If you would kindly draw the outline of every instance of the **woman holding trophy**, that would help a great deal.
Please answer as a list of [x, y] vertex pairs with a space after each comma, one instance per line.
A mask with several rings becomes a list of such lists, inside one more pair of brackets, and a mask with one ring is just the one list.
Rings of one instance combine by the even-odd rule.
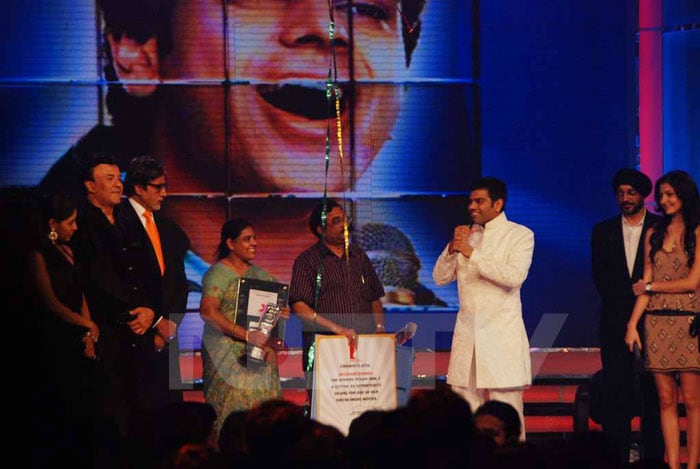
[[[247, 410], [264, 401], [282, 396], [275, 350], [271, 346], [276, 340], [268, 335], [266, 330], [249, 326], [245, 311], [239, 309], [239, 296], [241, 279], [250, 279], [274, 282], [272, 275], [254, 264], [257, 246], [256, 235], [253, 225], [245, 219], [234, 219], [224, 223], [221, 230], [221, 239], [217, 251], [217, 262], [210, 267], [203, 277], [200, 314], [205, 322], [202, 352], [204, 393], [206, 401], [214, 407], [217, 413], [215, 426], [217, 433], [227, 416], [233, 411]], [[272, 304], [263, 306], [264, 311], [259, 312], [262, 319], [269, 321], [277, 306]], [[289, 318], [289, 309], [285, 302], [284, 306], [278, 309], [278, 317]]]

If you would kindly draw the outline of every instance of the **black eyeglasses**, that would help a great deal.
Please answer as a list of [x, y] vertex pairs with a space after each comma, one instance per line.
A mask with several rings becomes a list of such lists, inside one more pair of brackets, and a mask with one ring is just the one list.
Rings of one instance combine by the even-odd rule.
[[157, 184], [151, 183], [147, 183], [147, 186], [153, 187], [157, 191], [159, 192], [163, 190], [166, 190], [168, 186], [167, 183]]

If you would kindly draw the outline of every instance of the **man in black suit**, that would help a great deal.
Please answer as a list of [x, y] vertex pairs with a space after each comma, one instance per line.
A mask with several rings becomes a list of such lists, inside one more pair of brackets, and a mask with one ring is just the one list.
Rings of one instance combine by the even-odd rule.
[[77, 223], [79, 228], [73, 239], [76, 265], [84, 272], [86, 298], [93, 317], [100, 329], [98, 352], [104, 373], [102, 410], [105, 417], [113, 419], [124, 434], [130, 417], [142, 409], [133, 395], [150, 393], [137, 391], [140, 383], [133, 381], [132, 369], [142, 366], [141, 351], [153, 349], [152, 326], [154, 322], [154, 311], [148, 304], [138, 302], [123, 279], [122, 241], [117, 222], [123, 190], [120, 171], [111, 154], [95, 153], [86, 160], [81, 172], [86, 192], [86, 203], [79, 210]]
[[157, 374], [140, 378], [150, 379], [159, 390], [170, 389], [169, 401], [180, 400], [179, 352], [176, 333], [177, 323], [182, 319], [187, 305], [188, 285], [184, 267], [184, 259], [189, 247], [189, 239], [182, 229], [171, 220], [158, 214], [163, 201], [167, 195], [167, 186], [164, 168], [161, 162], [153, 158], [145, 156], [132, 159], [128, 166], [124, 185], [127, 199], [121, 202], [117, 223], [123, 247], [124, 280], [138, 304], [148, 305], [154, 310], [153, 337], [153, 369], [145, 371]]
[[[133, 211], [129, 201], [122, 201], [123, 186], [119, 168], [110, 154], [96, 153], [86, 160], [81, 176], [87, 191], [87, 203], [79, 211], [78, 226], [74, 244], [76, 263], [85, 271], [86, 285], [86, 297], [91, 311], [101, 330], [98, 348], [104, 371], [104, 398], [103, 409], [105, 416], [114, 419], [123, 434], [127, 433], [130, 420], [146, 411], [166, 404], [174, 400], [168, 381], [169, 368], [168, 354], [161, 352], [175, 332], [174, 324], [167, 319], [168, 312], [184, 312], [187, 290], [182, 259], [188, 247], [187, 236], [166, 222], [162, 222], [164, 229], [162, 247], [164, 262], [168, 262], [168, 269], [161, 270], [148, 237], [138, 238], [128, 210]], [[164, 188], [149, 180], [162, 193]]]
[[631, 285], [643, 276], [644, 235], [647, 229], [655, 224], [660, 218], [644, 209], [644, 199], [651, 192], [652, 183], [646, 175], [634, 169], [623, 168], [613, 176], [612, 186], [621, 214], [596, 224], [593, 229], [591, 239], [592, 269], [595, 286], [601, 298], [600, 341], [602, 365], [602, 402], [601, 416], [603, 431], [619, 446], [621, 462], [628, 463], [631, 439], [630, 428], [631, 418], [641, 410], [642, 420], [642, 446], [645, 458], [663, 458], [663, 442], [661, 434], [656, 391], [651, 374], [635, 369], [634, 355], [629, 352], [624, 341], [626, 326], [636, 299]]

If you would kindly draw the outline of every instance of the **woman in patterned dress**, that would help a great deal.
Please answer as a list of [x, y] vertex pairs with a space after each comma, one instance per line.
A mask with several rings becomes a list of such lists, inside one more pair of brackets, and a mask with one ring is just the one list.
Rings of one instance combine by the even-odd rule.
[[[204, 394], [206, 401], [214, 407], [217, 413], [215, 425], [217, 434], [226, 418], [232, 411], [247, 410], [264, 401], [282, 397], [276, 354], [268, 345], [268, 336], [256, 330], [249, 330], [236, 315], [238, 280], [244, 278], [275, 281], [271, 274], [252, 263], [256, 254], [257, 244], [255, 230], [251, 223], [242, 219], [233, 219], [223, 224], [221, 232], [221, 240], [217, 252], [217, 260], [203, 276], [200, 314], [205, 322], [202, 353]], [[247, 344], [263, 347], [268, 351], [265, 364], [247, 363], [240, 359], [246, 354]], [[281, 318], [289, 319], [289, 307], [282, 309]]]
[[689, 174], [683, 171], [671, 171], [658, 180], [655, 187], [655, 201], [664, 214], [662, 221], [647, 232], [645, 243], [645, 261], [644, 278], [633, 286], [637, 299], [627, 329], [625, 341], [632, 352], [635, 345], [641, 348], [642, 344], [636, 327], [644, 312], [644, 347], [645, 365], [654, 377], [659, 397], [662, 429], [666, 450], [667, 462], [672, 469], [680, 468], [680, 427], [677, 409], [678, 399], [677, 379], [679, 380], [687, 415], [687, 427], [688, 467], [696, 467], [700, 456], [700, 355], [697, 336], [700, 311], [700, 223], [700, 199], [697, 186]]

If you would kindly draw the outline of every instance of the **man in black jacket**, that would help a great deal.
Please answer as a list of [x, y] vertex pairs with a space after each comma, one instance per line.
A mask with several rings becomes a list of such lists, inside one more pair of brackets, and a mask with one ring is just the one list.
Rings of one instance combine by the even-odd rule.
[[124, 187], [127, 198], [121, 202], [117, 222], [122, 244], [123, 278], [137, 303], [151, 306], [155, 317], [153, 325], [154, 368], [158, 374], [158, 388], [167, 387], [171, 392], [170, 400], [180, 400], [178, 388], [180, 384], [179, 355], [176, 327], [184, 315], [187, 305], [188, 285], [184, 267], [184, 259], [190, 244], [186, 233], [173, 221], [158, 214], [167, 193], [166, 173], [161, 162], [151, 157], [144, 156], [132, 159], [127, 169]]
[[[85, 273], [86, 283], [86, 296], [91, 312], [101, 331], [98, 349], [105, 375], [103, 408], [106, 416], [114, 419], [125, 434], [130, 420], [143, 412], [171, 402], [173, 398], [168, 381], [168, 354], [161, 352], [176, 331], [167, 318], [171, 302], [183, 305], [186, 300], [186, 280], [184, 286], [184, 301], [181, 290], [171, 296], [180, 300], [172, 300], [166, 287], [166, 277], [159, 267], [149, 272], [146, 268], [152, 252], [149, 239], [139, 240], [134, 237], [127, 210], [134, 210], [121, 201], [123, 186], [119, 169], [110, 155], [97, 153], [87, 161], [82, 174], [87, 193], [87, 203], [79, 210], [78, 229], [75, 238], [75, 260]], [[178, 279], [184, 275], [181, 259], [188, 247], [184, 233], [179, 233], [171, 240], [170, 231], [165, 230], [161, 245], [173, 276]], [[173, 285], [182, 285], [175, 280]], [[139, 250], [139, 256], [133, 254]]]
[[629, 352], [624, 341], [626, 326], [635, 302], [632, 284], [643, 277], [644, 233], [661, 218], [644, 209], [644, 199], [651, 192], [652, 183], [646, 175], [634, 169], [623, 168], [613, 176], [612, 186], [621, 214], [594, 225], [591, 239], [592, 269], [595, 286], [601, 298], [600, 337], [601, 356], [603, 368], [602, 377], [603, 407], [601, 414], [603, 432], [610, 436], [619, 447], [621, 462], [628, 463], [631, 439], [630, 430], [630, 420], [642, 410], [642, 445], [645, 458], [663, 458], [663, 447], [658, 410], [658, 400], [654, 383], [649, 373], [635, 371], [634, 355]]

